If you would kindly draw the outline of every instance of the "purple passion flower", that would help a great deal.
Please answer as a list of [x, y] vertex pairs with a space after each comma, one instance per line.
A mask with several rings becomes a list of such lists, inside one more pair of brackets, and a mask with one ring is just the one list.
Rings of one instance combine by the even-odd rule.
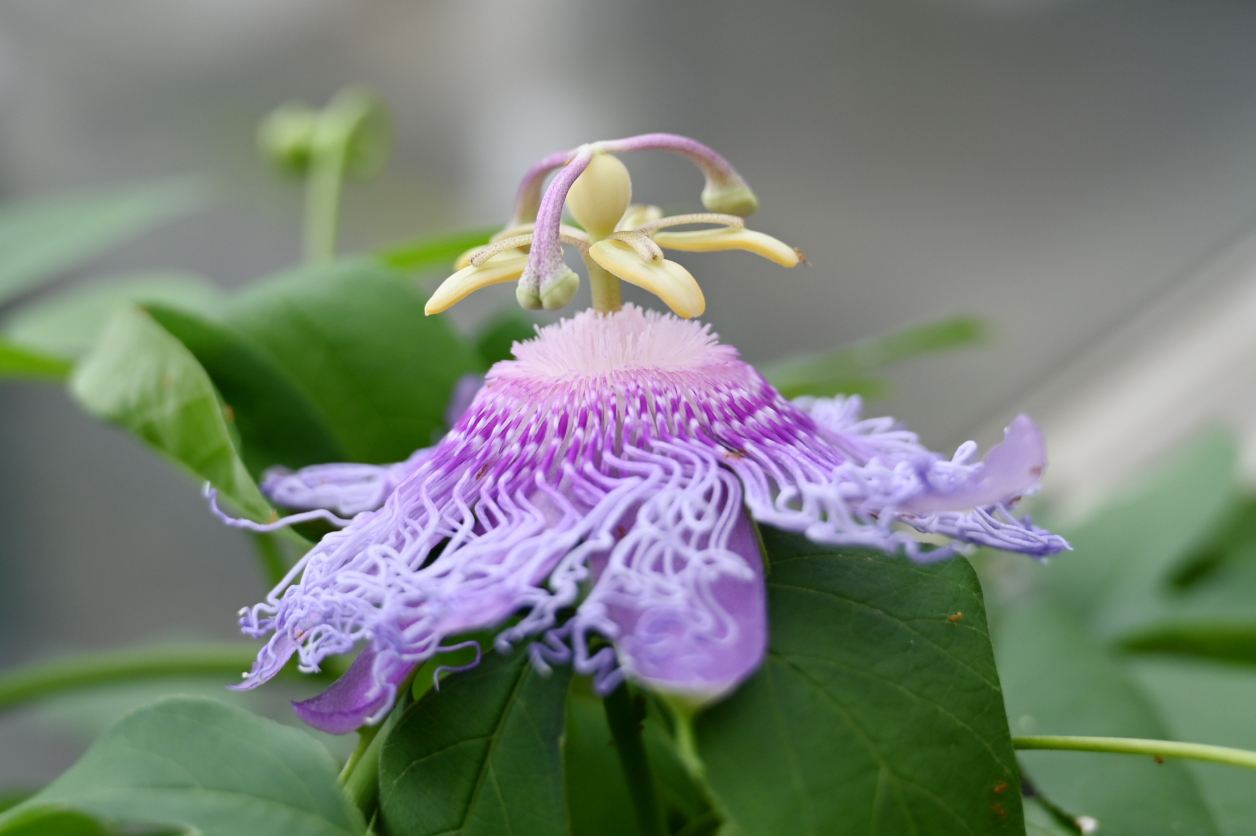
[[[1062, 539], [1011, 513], [1011, 505], [1036, 487], [1045, 464], [1044, 444], [1034, 423], [1022, 414], [980, 462], [968, 442], [950, 460], [928, 450], [890, 418], [861, 419], [859, 398], [787, 400], [704, 324], [618, 302], [618, 278], [656, 271], [658, 293], [683, 315], [696, 306], [691, 276], [640, 243], [626, 244], [612, 230], [644, 229], [639, 238], [667, 247], [661, 212], [629, 205], [625, 177], [612, 165], [609, 176], [588, 184], [576, 213], [594, 288], [595, 307], [543, 329], [490, 370], [482, 386], [440, 443], [392, 466], [327, 465], [268, 474], [262, 489], [280, 505], [338, 519], [345, 527], [324, 537], [262, 603], [241, 612], [244, 632], [268, 641], [239, 689], [268, 681], [296, 653], [303, 671], [316, 671], [324, 658], [364, 647], [346, 674], [321, 695], [294, 706], [305, 723], [339, 734], [382, 719], [412, 671], [461, 635], [504, 624], [494, 640], [499, 651], [526, 641], [537, 668], [568, 662], [606, 694], [626, 678], [696, 705], [725, 696], [760, 665], [768, 642], [763, 559], [754, 521], [805, 534], [815, 542], [899, 551], [918, 561], [943, 559], [966, 543], [1046, 556], [1068, 547]], [[432, 299], [460, 298], [475, 271], [511, 258], [523, 301], [552, 301], [562, 268], [544, 264], [543, 233], [560, 252], [563, 233], [556, 221], [545, 231], [546, 206], [561, 208], [580, 172], [550, 184], [537, 222], [527, 218], [547, 169], [534, 168], [522, 187], [509, 247], [468, 263]], [[783, 263], [794, 250], [719, 218], [720, 230], [681, 234], [690, 249], [764, 249]], [[723, 208], [753, 209], [753, 196], [721, 157], [703, 195]], [[618, 142], [635, 147], [714, 153], [683, 138], [652, 135]], [[584, 172], [615, 143], [600, 143], [543, 160], [551, 169], [585, 156]], [[603, 260], [586, 254], [607, 241], [617, 252]]]

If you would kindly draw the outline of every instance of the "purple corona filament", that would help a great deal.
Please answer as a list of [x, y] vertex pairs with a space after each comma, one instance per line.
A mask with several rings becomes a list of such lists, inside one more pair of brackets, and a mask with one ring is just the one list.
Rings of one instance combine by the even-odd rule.
[[[754, 521], [805, 534], [815, 542], [900, 552], [917, 561], [941, 560], [970, 543], [1043, 556], [1068, 547], [1064, 540], [1013, 514], [1016, 500], [1035, 489], [1046, 462], [1042, 440], [1032, 420], [1020, 415], [982, 460], [970, 442], [949, 459], [932, 452], [890, 418], [862, 419], [859, 398], [787, 400], [703, 324], [627, 305], [616, 313], [585, 312], [540, 330], [536, 338], [513, 346], [514, 360], [497, 363], [470, 405], [440, 443], [393, 467], [327, 466], [274, 475], [262, 487], [278, 503], [304, 512], [321, 508], [356, 514], [344, 529], [325, 536], [263, 602], [240, 613], [245, 633], [269, 640], [240, 688], [251, 688], [271, 678], [295, 654], [303, 671], [316, 671], [324, 658], [365, 647], [347, 673], [320, 696], [297, 705], [298, 716], [313, 726], [338, 734], [381, 719], [414, 669], [458, 637], [512, 620], [494, 639], [498, 651], [526, 642], [536, 668], [569, 663], [605, 694], [626, 678], [697, 704], [724, 696], [760, 666], [768, 642], [764, 568]], [[917, 533], [947, 537], [950, 545], [925, 545]], [[595, 650], [594, 636], [610, 643]]]

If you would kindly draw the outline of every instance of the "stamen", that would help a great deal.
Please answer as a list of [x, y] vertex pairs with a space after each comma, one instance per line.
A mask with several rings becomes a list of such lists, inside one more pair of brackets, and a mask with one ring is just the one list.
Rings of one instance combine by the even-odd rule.
[[625, 231], [634, 229], [662, 218], [665, 214], [660, 207], [641, 204], [631, 204], [616, 227], [616, 231]]
[[680, 232], [658, 232], [653, 239], [662, 247], [681, 251], [704, 252], [736, 249], [752, 252], [785, 267], [794, 267], [803, 261], [799, 250], [763, 233], [743, 228], [712, 229]]
[[659, 230], [668, 227], [701, 223], [716, 224], [729, 228], [742, 229], [745, 225], [744, 219], [734, 215], [718, 213], [692, 213], [665, 217], [662, 217], [636, 227], [637, 231], [652, 235]]
[[520, 252], [513, 255], [505, 251], [492, 257], [480, 266], [467, 266], [446, 279], [437, 289], [425, 305], [425, 314], [430, 315], [442, 312], [475, 291], [491, 285], [515, 280], [522, 275], [528, 262], [529, 256]]
[[700, 315], [705, 309], [705, 299], [696, 281], [684, 267], [674, 262], [664, 259], [649, 261], [643, 258], [628, 244], [620, 240], [606, 239], [590, 247], [590, 257], [608, 271], [619, 278], [641, 287], [659, 297], [680, 317], [691, 318]]

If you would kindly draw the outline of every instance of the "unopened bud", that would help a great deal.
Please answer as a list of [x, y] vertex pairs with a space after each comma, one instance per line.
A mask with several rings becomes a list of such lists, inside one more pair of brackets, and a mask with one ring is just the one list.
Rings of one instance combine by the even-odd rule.
[[594, 155], [588, 166], [572, 186], [566, 197], [566, 206], [578, 223], [594, 238], [603, 238], [612, 233], [630, 205], [632, 191], [630, 175], [626, 167], [615, 157], [605, 152]]
[[267, 116], [260, 125], [258, 136], [259, 149], [266, 158], [286, 173], [301, 175], [308, 171], [312, 157], [319, 113], [300, 102], [291, 102], [280, 107]]

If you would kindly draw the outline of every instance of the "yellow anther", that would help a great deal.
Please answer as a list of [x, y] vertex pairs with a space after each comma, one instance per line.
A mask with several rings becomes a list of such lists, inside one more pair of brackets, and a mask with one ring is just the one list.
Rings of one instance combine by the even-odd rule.
[[585, 170], [571, 187], [566, 198], [566, 206], [578, 223], [595, 239], [601, 239], [613, 232], [629, 206], [631, 197], [631, 179], [624, 164], [610, 154], [601, 153], [594, 156]]
[[677, 232], [661, 231], [653, 235], [655, 242], [665, 248], [683, 251], [702, 252], [737, 249], [755, 253], [785, 267], [796, 267], [801, 261], [797, 250], [768, 235], [743, 228], [722, 228], [704, 230]]
[[429, 315], [444, 311], [473, 292], [493, 284], [502, 283], [518, 279], [522, 275], [528, 260], [528, 255], [516, 250], [507, 250], [492, 257], [480, 266], [466, 266], [445, 280], [437, 289], [425, 305], [425, 313]]
[[621, 279], [644, 289], [659, 297], [679, 316], [689, 318], [701, 315], [705, 309], [705, 299], [696, 281], [683, 266], [668, 260], [646, 261], [629, 245], [621, 241], [611, 239], [596, 243], [590, 249], [590, 255], [601, 267]]

